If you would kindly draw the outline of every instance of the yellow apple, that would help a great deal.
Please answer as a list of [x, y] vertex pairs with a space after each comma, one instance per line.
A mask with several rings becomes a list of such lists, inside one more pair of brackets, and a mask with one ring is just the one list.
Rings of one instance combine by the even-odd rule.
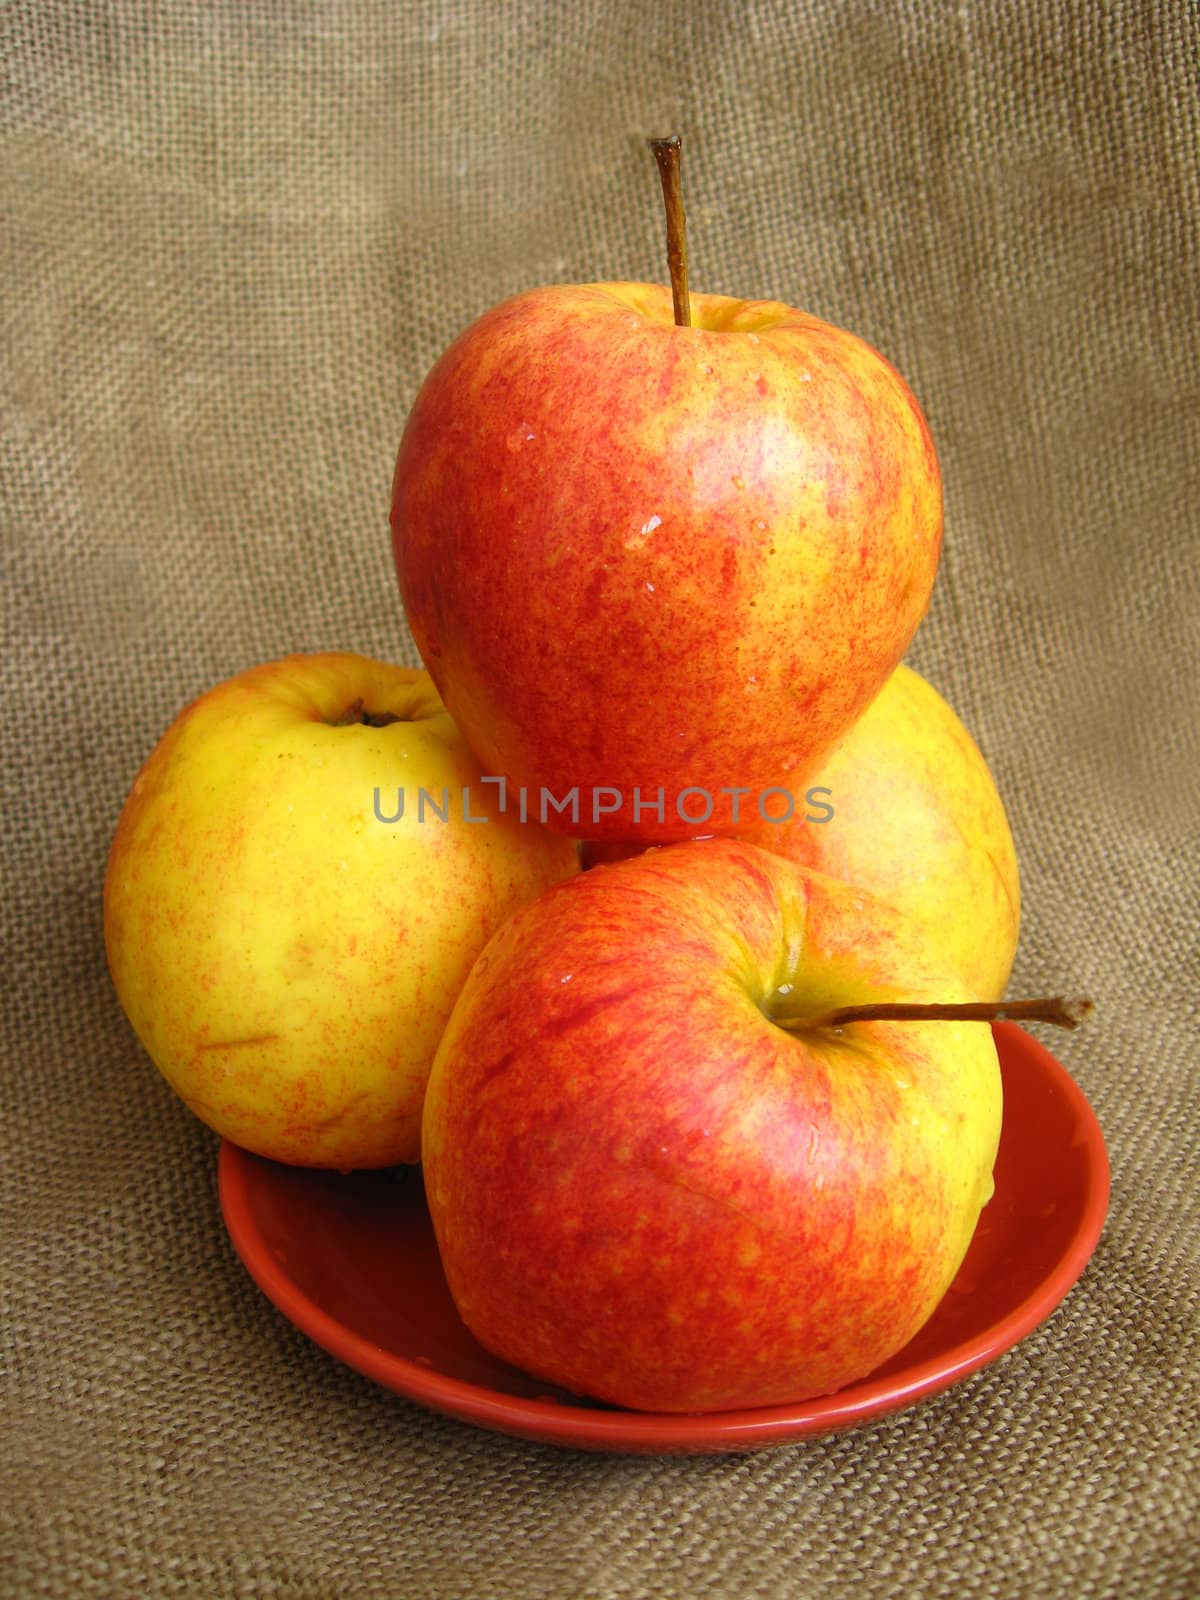
[[1020, 914], [1020, 885], [1015, 849], [1005, 809], [988, 766], [961, 719], [925, 678], [901, 665], [825, 766], [819, 782], [830, 789], [835, 816], [827, 823], [805, 822], [802, 817], [783, 827], [760, 826], [752, 837], [794, 860], [863, 886], [903, 914], [930, 950], [939, 950], [955, 962], [973, 998], [996, 999], [1004, 994], [1017, 946]]
[[255, 1153], [289, 1163], [346, 1169], [416, 1161], [425, 1082], [441, 1033], [471, 964], [493, 931], [527, 899], [578, 869], [575, 845], [502, 809], [425, 673], [340, 652], [293, 656], [251, 669], [209, 691], [183, 711], [141, 768], [125, 805], [110, 854], [105, 883], [105, 936], [109, 965], [119, 998], [150, 1057], [193, 1111], [214, 1130]]
[[[736, 836], [866, 889], [904, 915], [930, 949], [939, 949], [956, 965], [974, 999], [998, 999], [1004, 994], [1017, 946], [1020, 915], [1020, 883], [1014, 844], [1003, 804], [983, 755], [952, 708], [921, 675], [901, 665], [822, 767], [804, 796], [796, 794], [793, 817], [787, 822], [766, 821], [753, 795], [747, 796], [735, 828]], [[614, 860], [643, 848], [595, 842], [584, 846], [586, 863]], [[775, 796], [763, 809], [770, 815], [782, 812], [781, 800]]]

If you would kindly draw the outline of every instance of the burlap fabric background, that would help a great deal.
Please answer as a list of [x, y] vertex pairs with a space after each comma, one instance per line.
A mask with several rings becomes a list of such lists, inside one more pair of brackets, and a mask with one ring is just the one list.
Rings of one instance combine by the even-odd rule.
[[[7, 1595], [374, 1596], [1177, 1596], [1196, 1593], [1197, 712], [1197, 10], [1185, 3], [727, 3], [99, 5], [23, 2], [3, 8], [4, 889], [3, 1587]], [[740, 1459], [609, 1459], [523, 1444], [423, 1412], [332, 1362], [271, 1309], [232, 1254], [216, 1206], [215, 1141], [170, 1095], [136, 1045], [106, 980], [100, 917], [104, 856], [132, 774], [181, 704], [220, 678], [291, 649], [337, 646], [411, 660], [385, 536], [392, 459], [408, 405], [430, 361], [465, 322], [504, 294], [545, 280], [664, 277], [658, 185], [643, 137], [682, 128], [695, 287], [785, 299], [857, 329], [895, 359], [927, 406], [948, 485], [946, 551], [933, 608], [909, 658], [950, 697], [984, 746], [1012, 812], [1027, 897], [1013, 992], [1091, 991], [1100, 1016], [1083, 1035], [1053, 1041], [1101, 1117], [1115, 1172], [1111, 1217], [1094, 1261], [1059, 1313], [1012, 1353], [935, 1402], [845, 1435]]]

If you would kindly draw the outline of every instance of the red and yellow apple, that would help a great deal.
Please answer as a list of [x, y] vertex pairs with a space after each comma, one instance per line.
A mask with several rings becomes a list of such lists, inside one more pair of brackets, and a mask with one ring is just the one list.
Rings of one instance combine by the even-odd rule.
[[606, 283], [530, 290], [490, 310], [463, 333], [435, 364], [416, 398], [398, 451], [391, 514], [395, 557], [408, 620], [424, 662], [484, 768], [536, 793], [581, 794], [580, 822], [549, 816], [551, 825], [600, 838], [671, 840], [693, 831], [676, 807], [681, 792], [699, 788], [713, 796], [712, 832], [730, 832], [732, 800], [726, 787], [802, 786], [894, 670], [925, 611], [938, 563], [942, 517], [940, 473], [930, 433], [914, 396], [890, 364], [859, 337], [778, 303], [693, 295], [693, 326], [674, 324], [670, 292], [656, 285]]
[[711, 840], [664, 848], [578, 876], [523, 908], [495, 934], [471, 971], [436, 1056], [423, 1113], [423, 1177], [450, 1291], [468, 1328], [496, 1356], [575, 1392], [633, 1408], [697, 1412], [793, 1401], [833, 1391], [868, 1373], [907, 1343], [936, 1307], [963, 1257], [991, 1188], [1001, 1117], [1000, 1076], [990, 1027], [981, 1023], [871, 1021], [829, 1028], [818, 1019], [840, 1005], [901, 1000], [952, 1002], [970, 997], [961, 977], [910, 922], [853, 887], [736, 840]]
[[[811, 782], [816, 801], [809, 809], [798, 794], [791, 821], [765, 821], [756, 803], [744, 804], [736, 836], [867, 890], [907, 917], [930, 948], [939, 948], [958, 966], [974, 999], [998, 999], [1004, 994], [1017, 946], [1020, 917], [1020, 882], [1013, 841], [1004, 806], [986, 761], [960, 719], [927, 680], [901, 664]], [[619, 859], [646, 847], [601, 841], [584, 845], [584, 863]]]
[[423, 1090], [439, 1037], [472, 961], [505, 917], [535, 894], [578, 868], [571, 842], [498, 811], [496, 791], [480, 786], [480, 770], [425, 673], [342, 653], [294, 656], [254, 668], [210, 690], [183, 711], [143, 765], [124, 807], [108, 861], [104, 907], [107, 956], [118, 996], [149, 1055], [192, 1110], [216, 1131], [248, 1149], [283, 1162], [338, 1168], [374, 1167], [417, 1160]]

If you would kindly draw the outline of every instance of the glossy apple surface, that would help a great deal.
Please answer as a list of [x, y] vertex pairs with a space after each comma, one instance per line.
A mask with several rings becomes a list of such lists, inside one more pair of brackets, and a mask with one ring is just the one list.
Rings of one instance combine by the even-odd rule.
[[[932, 948], [941, 948], [962, 972], [974, 999], [998, 999], [1005, 993], [1019, 937], [1021, 880], [1006, 811], [986, 761], [955, 711], [921, 675], [901, 664], [813, 779], [811, 807], [798, 794], [794, 819], [782, 824], [764, 821], [755, 806], [746, 810], [736, 836], [866, 889], [908, 918]], [[584, 845], [584, 863], [621, 859], [645, 846], [602, 841]]]
[[[617, 283], [535, 289], [495, 307], [467, 329], [436, 363], [415, 400], [398, 453], [390, 518], [405, 610], [424, 662], [484, 767], [536, 792], [580, 793], [581, 817], [549, 817], [550, 824], [586, 837], [673, 840], [694, 831], [676, 810], [684, 789], [703, 789], [713, 798], [712, 831], [728, 831], [732, 803], [725, 786], [803, 785], [896, 666], [925, 611], [938, 563], [942, 518], [940, 473], [928, 428], [910, 389], [881, 355], [854, 335], [780, 304], [694, 295], [694, 327], [675, 327], [667, 289]], [[663, 817], [647, 807], [663, 788]]]
[[[210, 690], [182, 712], [138, 773], [115, 833], [105, 880], [105, 936], [109, 965], [119, 998], [149, 1055], [192, 1110], [214, 1130], [252, 1151], [283, 1162], [350, 1169], [417, 1160], [423, 1092], [436, 1045], [465, 975], [489, 936], [515, 907], [577, 868], [574, 847], [558, 836], [495, 814], [494, 799], [478, 787], [479, 769], [425, 673], [341, 653], [291, 657], [254, 668]], [[421, 785], [440, 805], [449, 791], [446, 823], [417, 807]], [[469, 810], [487, 822], [464, 821], [461, 791], [472, 784]], [[398, 823], [380, 821], [396, 814], [402, 789], [406, 813]]]
[[422, 1171], [447, 1283], [468, 1329], [501, 1359], [584, 1395], [644, 1410], [707, 1411], [796, 1400], [833, 1391], [870, 1371], [905, 1344], [932, 1313], [960, 1264], [990, 1191], [1002, 1109], [997, 1057], [987, 1024], [883, 1022], [785, 1032], [777, 1016], [816, 1017], [832, 1006], [878, 1000], [963, 1000], [963, 981], [905, 920], [848, 886], [739, 841], [715, 840], [658, 850], [584, 874], [524, 907], [494, 936], [472, 970], [436, 1056], [424, 1110]]

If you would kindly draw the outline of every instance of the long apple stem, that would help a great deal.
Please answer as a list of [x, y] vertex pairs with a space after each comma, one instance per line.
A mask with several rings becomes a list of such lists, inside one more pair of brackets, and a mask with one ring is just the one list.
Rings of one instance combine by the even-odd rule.
[[692, 326], [688, 284], [685, 217], [680, 176], [681, 140], [679, 134], [668, 137], [648, 140], [659, 170], [666, 213], [668, 261], [673, 300], [674, 320], [677, 326]]
[[807, 1031], [863, 1021], [928, 1020], [982, 1021], [1009, 1020], [1042, 1022], [1073, 1030], [1094, 1010], [1094, 1003], [1088, 998], [1068, 998], [1059, 996], [1021, 1000], [1004, 1000], [996, 1002], [942, 1003], [870, 1003], [837, 1008], [815, 1017], [775, 1017], [776, 1024], [790, 1031]]

